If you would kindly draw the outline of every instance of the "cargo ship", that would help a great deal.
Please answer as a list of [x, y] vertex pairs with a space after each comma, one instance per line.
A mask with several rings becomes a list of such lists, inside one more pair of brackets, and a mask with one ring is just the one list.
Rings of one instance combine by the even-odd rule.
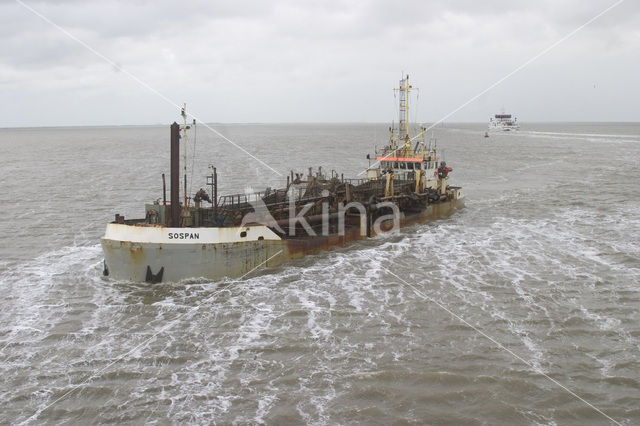
[[136, 219], [128, 219], [118, 213], [108, 225], [101, 241], [104, 254], [104, 275], [119, 280], [154, 283], [171, 282], [200, 277], [212, 280], [242, 277], [261, 269], [279, 265], [286, 261], [387, 232], [394, 232], [403, 227], [434, 220], [449, 215], [465, 204], [462, 187], [450, 185], [451, 168], [440, 159], [435, 139], [425, 140], [426, 130], [423, 126], [411, 132], [409, 120], [409, 95], [413, 89], [407, 75], [401, 79], [397, 88], [399, 115], [398, 125], [389, 127], [389, 143], [375, 151], [375, 162], [369, 165], [363, 178], [350, 179], [332, 172], [328, 177], [321, 168], [309, 168], [307, 173], [290, 173], [283, 188], [248, 193], [219, 195], [217, 170], [213, 166], [206, 182], [208, 189], [200, 188], [192, 197], [187, 194], [186, 167], [183, 176], [184, 188], [181, 195], [180, 148], [181, 140], [185, 154], [188, 132], [196, 123], [187, 123], [186, 105], [182, 112], [183, 124], [173, 123], [170, 127], [170, 197], [168, 201], [164, 175], [162, 198], [145, 205], [145, 217]]

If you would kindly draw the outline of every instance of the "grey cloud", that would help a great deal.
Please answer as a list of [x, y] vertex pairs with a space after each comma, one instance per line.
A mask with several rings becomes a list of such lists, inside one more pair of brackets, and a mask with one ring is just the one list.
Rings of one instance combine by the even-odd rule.
[[[410, 72], [428, 95], [429, 103], [422, 108], [425, 120], [436, 119], [510, 71], [612, 3], [611, 1], [486, 1], [454, 0], [389, 2], [384, 0], [358, 1], [193, 1], [180, 4], [167, 1], [31, 1], [27, 3], [154, 87], [177, 98], [198, 103], [203, 117], [217, 121], [385, 121], [389, 119], [390, 89], [402, 71]], [[0, 2], [2, 44], [0, 48], [0, 95], [9, 100], [25, 86], [24, 94], [41, 90], [40, 96], [21, 100], [26, 108], [8, 121], [18, 122], [28, 109], [28, 102], [44, 104], [45, 97], [74, 92], [82, 100], [88, 92], [116, 98], [123, 90], [138, 91], [136, 110], [156, 111], [162, 101], [115, 71], [112, 67], [13, 1]], [[638, 63], [640, 16], [638, 4], [629, 0], [582, 31], [512, 79], [454, 117], [458, 120], [484, 120], [492, 102], [528, 106], [550, 87], [566, 92], [562, 99], [567, 105], [577, 89], [568, 84], [555, 86], [564, 79], [582, 81], [587, 66], [590, 76], [614, 76], [608, 101], [628, 94], [634, 83], [633, 72]], [[96, 122], [85, 107], [76, 114], [81, 124]], [[122, 118], [107, 108], [99, 119], [107, 124]], [[544, 120], [556, 107], [535, 108], [535, 119]], [[348, 91], [353, 104], [342, 110], [336, 106]], [[636, 110], [634, 101], [624, 98], [628, 111]], [[564, 105], [557, 105], [559, 115], [571, 110]]]

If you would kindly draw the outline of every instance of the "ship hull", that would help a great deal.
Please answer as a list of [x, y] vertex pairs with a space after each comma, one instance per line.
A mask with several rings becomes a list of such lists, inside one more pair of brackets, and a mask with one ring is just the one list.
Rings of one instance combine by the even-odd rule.
[[[367, 237], [366, 233], [358, 227], [347, 228], [342, 235], [336, 234], [287, 238], [282, 239], [265, 226], [224, 228], [224, 234], [212, 232], [221, 229], [189, 228], [143, 227], [112, 223], [107, 226], [107, 231], [101, 241], [105, 258], [105, 274], [115, 279], [142, 282], [176, 282], [184, 279], [201, 277], [213, 280], [242, 277], [261, 268], [277, 266], [286, 261], [348, 244]], [[400, 227], [432, 221], [449, 215], [464, 205], [464, 199], [455, 199], [428, 205], [424, 210], [414, 213], [402, 213], [400, 220]]]
[[520, 127], [516, 125], [510, 126], [505, 125], [501, 126], [491, 126], [491, 124], [488, 128], [489, 131], [495, 132], [514, 131], [518, 131]]

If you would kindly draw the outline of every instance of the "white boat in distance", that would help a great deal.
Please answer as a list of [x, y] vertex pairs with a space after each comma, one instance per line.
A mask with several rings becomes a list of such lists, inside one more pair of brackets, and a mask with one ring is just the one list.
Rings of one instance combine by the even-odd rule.
[[517, 118], [512, 118], [512, 114], [501, 113], [499, 114], [495, 114], [493, 118], [491, 118], [488, 127], [489, 131], [517, 131], [519, 128], [519, 124], [517, 124]]

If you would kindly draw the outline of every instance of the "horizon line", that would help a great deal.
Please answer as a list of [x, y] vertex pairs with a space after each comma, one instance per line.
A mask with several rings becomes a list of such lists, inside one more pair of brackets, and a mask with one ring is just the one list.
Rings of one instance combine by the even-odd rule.
[[[153, 124], [72, 124], [50, 125], [18, 126], [0, 126], [0, 130], [42, 129], [94, 128], [113, 128], [136, 127], [158, 127], [171, 125], [171, 123], [155, 123]], [[223, 125], [291, 125], [356, 125], [362, 124], [375, 125], [389, 125], [389, 122], [361, 121], [320, 121], [314, 122], [310, 121], [274, 122], [248, 122], [204, 122], [203, 124], [218, 126]], [[554, 120], [550, 121], [519, 121], [519, 124], [622, 124], [640, 124], [640, 121], [579, 121], [573, 120]], [[435, 128], [444, 127], [453, 124], [486, 124], [489, 122], [483, 121], [453, 121], [440, 123]], [[420, 124], [431, 124], [428, 120]]]

